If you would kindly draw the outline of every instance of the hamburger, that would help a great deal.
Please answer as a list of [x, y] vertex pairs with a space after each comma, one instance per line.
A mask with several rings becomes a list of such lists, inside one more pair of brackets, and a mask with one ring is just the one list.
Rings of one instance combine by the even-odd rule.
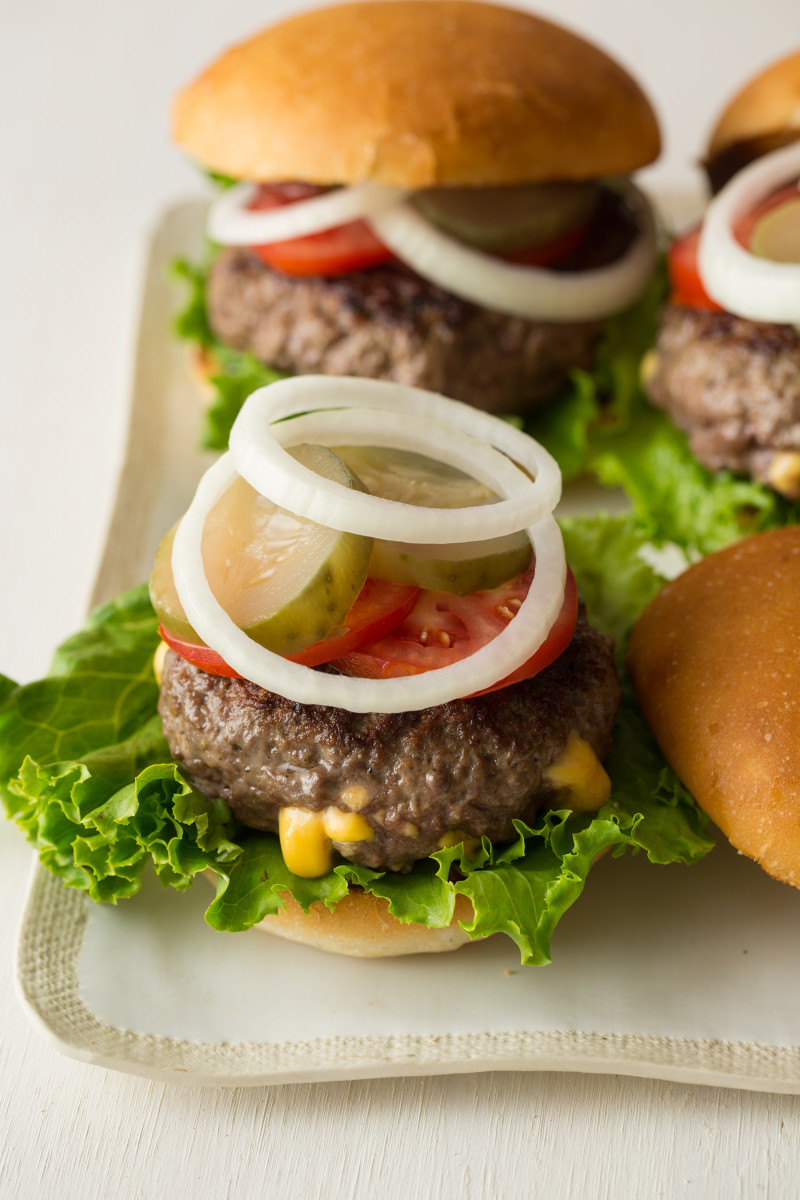
[[207, 440], [224, 449], [232, 418], [245, 393], [281, 373], [317, 373], [372, 377], [427, 388], [497, 413], [528, 413], [563, 390], [572, 369], [591, 367], [608, 316], [630, 305], [644, 291], [656, 258], [650, 209], [626, 178], [659, 154], [658, 124], [643, 91], [619, 65], [580, 37], [531, 13], [467, 0], [394, 0], [333, 6], [289, 18], [226, 52], [176, 97], [173, 137], [190, 158], [230, 185], [211, 207], [208, 229], [214, 250], [201, 270], [184, 267], [195, 283], [194, 299], [178, 325], [199, 346], [201, 370], [215, 379], [219, 395]]
[[708, 468], [747, 474], [791, 501], [800, 500], [800, 150], [800, 52], [795, 52], [766, 69], [746, 85], [719, 118], [711, 136], [704, 166], [716, 194], [701, 225], [676, 241], [670, 253], [672, 296], [664, 310], [654, 354], [645, 361], [645, 385], [651, 402], [665, 411], [688, 436], [692, 452]]
[[[366, 956], [450, 949], [500, 931], [515, 939], [524, 962], [546, 962], [554, 924], [580, 893], [590, 866], [603, 850], [644, 849], [654, 862], [693, 861], [710, 848], [697, 809], [666, 771], [617, 675], [611, 638], [586, 620], [552, 512], [560, 491], [560, 474], [544, 451], [514, 427], [439, 396], [376, 381], [316, 377], [281, 381], [250, 396], [234, 426], [230, 451], [205, 476], [189, 509], [158, 550], [149, 595], [140, 587], [108, 606], [57, 654], [52, 677], [28, 688], [3, 687], [0, 714], [0, 795], [49, 868], [96, 899], [113, 901], [134, 894], [149, 863], [165, 883], [182, 888], [208, 870], [218, 882], [206, 919], [217, 929], [236, 931], [258, 926], [325, 949]], [[607, 630], [620, 633], [659, 581], [637, 556], [642, 540], [631, 524], [606, 518], [567, 526], [572, 559]], [[611, 562], [621, 595], [606, 585]]]
[[664, 588], [642, 615], [631, 635], [628, 664], [639, 703], [668, 761], [702, 807], [738, 850], [752, 858], [772, 876], [800, 888], [800, 844], [798, 840], [798, 808], [800, 804], [800, 631], [797, 602], [800, 595], [800, 525], [751, 536], [700, 561]]

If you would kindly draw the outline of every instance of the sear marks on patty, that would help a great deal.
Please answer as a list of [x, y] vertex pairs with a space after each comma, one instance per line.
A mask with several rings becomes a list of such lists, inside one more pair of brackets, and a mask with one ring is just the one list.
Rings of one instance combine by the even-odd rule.
[[534, 322], [488, 310], [461, 300], [396, 263], [329, 279], [318, 277], [291, 277], [269, 267], [247, 249], [232, 248], [224, 251], [211, 268], [207, 292], [209, 319], [217, 337], [237, 349], [250, 351], [265, 363], [290, 372], [356, 376], [383, 379], [442, 393], [492, 412], [531, 410], [557, 394], [572, 367], [590, 367], [602, 325], [599, 321], [565, 326]]
[[[249, 351], [265, 363], [285, 371], [380, 378], [439, 392], [492, 412], [530, 412], [555, 396], [564, 386], [572, 368], [591, 368], [603, 321], [554, 324], [509, 316], [462, 300], [397, 263], [335, 277], [294, 277], [268, 267], [248, 248], [230, 248], [222, 252], [211, 268], [207, 289], [208, 316], [215, 335], [234, 349]], [[602, 189], [597, 211], [580, 247], [558, 265], [562, 272], [605, 266], [623, 253], [636, 233], [633, 217], [615, 193]]]
[[790, 326], [750, 321], [728, 313], [668, 305], [662, 314], [655, 369], [645, 384], [652, 403], [668, 412], [677, 425], [688, 434], [693, 455], [713, 470], [727, 469], [744, 472], [791, 495], [791, 485], [781, 486], [780, 468], [783, 463], [791, 471], [792, 455], [798, 455], [796, 466], [800, 469], [800, 333]]
[[534, 678], [488, 695], [402, 714], [357, 714], [334, 708], [296, 704], [247, 681], [210, 676], [170, 651], [164, 666], [159, 710], [171, 752], [192, 784], [209, 796], [223, 796], [238, 819], [253, 828], [276, 831], [282, 805], [319, 810], [334, 805], [346, 811], [348, 789], [362, 789], [359, 810], [375, 832], [373, 840], [333, 845], [346, 857], [368, 866], [401, 869], [437, 849], [448, 831], [501, 841], [515, 837], [512, 819], [531, 820], [539, 807], [553, 803], [556, 794], [541, 774], [561, 753], [573, 728], [603, 757], [608, 753], [620, 695], [611, 641], [590, 627], [582, 611], [572, 644], [554, 663]]

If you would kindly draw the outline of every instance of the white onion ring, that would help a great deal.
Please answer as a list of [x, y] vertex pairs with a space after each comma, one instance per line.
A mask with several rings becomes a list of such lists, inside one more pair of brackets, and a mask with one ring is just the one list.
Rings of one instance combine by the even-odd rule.
[[[550, 514], [561, 496], [561, 474], [553, 458], [535, 440], [495, 417], [433, 393], [385, 381], [321, 376], [301, 376], [278, 381], [249, 395], [230, 433], [230, 451], [237, 470], [257, 491], [297, 515], [338, 530], [393, 540], [435, 544], [478, 541], [525, 529]], [[419, 451], [474, 475], [508, 498], [493, 505], [448, 510], [444, 520], [442, 509], [402, 504], [348, 489], [301, 466], [282, 448], [308, 439], [313, 427], [327, 444], [342, 443], [344, 432], [353, 444], [385, 444]], [[376, 411], [374, 423], [362, 435], [350, 429], [346, 411], [353, 406]], [[337, 409], [338, 429], [315, 413], [289, 422], [282, 419], [315, 410]], [[432, 428], [442, 434], [438, 442], [425, 433]], [[514, 462], [535, 478], [533, 482], [521, 474]], [[525, 482], [522, 488], [515, 487], [516, 476]], [[492, 481], [503, 480], [500, 489]]]
[[261, 245], [309, 235], [378, 213], [395, 204], [406, 194], [406, 190], [367, 183], [334, 190], [264, 211], [251, 211], [246, 207], [257, 192], [257, 184], [239, 183], [223, 191], [210, 207], [207, 220], [207, 234], [212, 241], [225, 245]]
[[[284, 659], [252, 641], [230, 618], [215, 598], [206, 577], [202, 553], [202, 534], [208, 512], [236, 475], [230, 454], [225, 455], [207, 471], [187, 512], [175, 533], [172, 564], [176, 588], [188, 618], [199, 635], [237, 672], [258, 685], [296, 702], [342, 708], [357, 712], [393, 712], [416, 711], [483, 690], [513, 672], [535, 652], [549, 634], [563, 603], [566, 567], [562, 537], [552, 514], [528, 529], [536, 559], [536, 569], [531, 587], [516, 615], [497, 637], [473, 654], [452, 665], [413, 676], [390, 679], [353, 678], [319, 672]], [[519, 489], [530, 486], [521, 472], [517, 473]], [[504, 490], [498, 479], [495, 487], [502, 494]]]
[[737, 173], [711, 203], [704, 218], [699, 247], [698, 265], [704, 287], [713, 300], [728, 311], [750, 320], [787, 323], [800, 326], [800, 265], [775, 262], [753, 256], [737, 242], [732, 231], [732, 224], [778, 187], [800, 174], [800, 141], [762, 157]]
[[656, 242], [653, 218], [647, 199], [630, 183], [626, 184], [626, 197], [637, 217], [640, 232], [622, 259], [608, 266], [580, 272], [562, 273], [510, 263], [465, 245], [437, 229], [409, 204], [401, 202], [368, 219], [381, 241], [417, 273], [454, 294], [493, 310], [533, 320], [571, 322], [604, 318], [626, 307], [640, 296], [656, 262]]

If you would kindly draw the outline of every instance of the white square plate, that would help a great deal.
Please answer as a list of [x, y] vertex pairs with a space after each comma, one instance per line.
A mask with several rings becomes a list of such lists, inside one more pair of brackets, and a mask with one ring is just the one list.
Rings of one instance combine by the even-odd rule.
[[[494, 1070], [576, 1070], [616, 1073], [792, 1093], [800, 1091], [800, 963], [791, 949], [800, 942], [800, 893], [769, 880], [758, 868], [723, 845], [693, 868], [651, 866], [643, 857], [603, 860], [592, 872], [584, 896], [566, 916], [553, 939], [553, 966], [521, 969], [515, 947], [503, 937], [468, 946], [454, 954], [383, 960], [354, 960], [327, 955], [254, 932], [220, 936], [204, 924], [201, 915], [212, 894], [202, 882], [182, 895], [164, 890], [151, 878], [136, 899], [113, 908], [94, 905], [35, 865], [18, 944], [17, 985], [23, 1005], [43, 1035], [70, 1056], [153, 1078], [236, 1085]], [[168, 211], [155, 231], [145, 265], [127, 455], [94, 600], [101, 601], [146, 576], [161, 534], [184, 509], [207, 459], [193, 448], [201, 412], [182, 349], [169, 334], [174, 297], [167, 266], [176, 255], [198, 253], [203, 207], [195, 202]]]

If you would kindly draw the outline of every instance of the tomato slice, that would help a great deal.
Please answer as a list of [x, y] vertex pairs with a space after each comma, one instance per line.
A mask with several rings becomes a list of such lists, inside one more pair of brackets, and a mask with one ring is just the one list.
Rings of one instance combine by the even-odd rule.
[[[408, 617], [388, 636], [336, 660], [336, 666], [352, 676], [384, 678], [418, 674], [452, 664], [473, 653], [500, 633], [517, 610], [528, 592], [533, 576], [533, 568], [529, 568], [517, 578], [496, 589], [460, 596], [442, 592], [422, 591]], [[558, 616], [545, 641], [533, 655], [513, 673], [475, 695], [491, 692], [537, 674], [557, 658], [571, 642], [577, 621], [577, 590], [573, 574], [568, 570], [563, 604]]]
[[179, 639], [159, 623], [159, 632], [162, 639], [170, 648], [193, 665], [209, 674], [231, 678], [243, 678], [237, 672], [228, 665], [220, 655], [205, 644], [199, 645]]
[[580, 224], [565, 232], [551, 242], [525, 249], [525, 248], [501, 255], [507, 261], [528, 266], [547, 266], [570, 254], [578, 248], [584, 239], [588, 228], [588, 221]]
[[[292, 661], [308, 666], [318, 666], [357, 649], [364, 644], [383, 638], [409, 615], [419, 595], [419, 588], [380, 580], [368, 579], [350, 610], [342, 626], [327, 638], [290, 657]], [[189, 662], [210, 674], [233, 678], [242, 678], [217, 652], [205, 645], [199, 645], [181, 640], [160, 625], [161, 638], [174, 650]]]
[[[330, 277], [377, 266], [393, 259], [393, 254], [382, 244], [366, 221], [359, 220], [313, 234], [264, 245], [252, 246], [251, 250], [269, 266], [288, 274], [300, 276], [316, 275]], [[547, 244], [522, 249], [500, 256], [508, 261], [529, 266], [546, 266], [569, 254], [578, 247], [586, 234], [587, 223], [582, 223]], [[300, 182], [286, 182], [273, 184], [261, 184], [249, 207], [253, 211], [268, 210], [321, 194], [327, 189]]]
[[714, 311], [724, 311], [706, 292], [699, 273], [698, 258], [699, 243], [702, 225], [698, 225], [680, 238], [674, 241], [670, 249], [668, 259], [669, 271], [672, 287], [671, 302], [689, 307]]
[[[379, 240], [365, 220], [359, 220], [313, 234], [250, 248], [268, 265], [291, 275], [306, 276], [310, 275], [333, 276], [374, 267], [393, 258], [392, 254]], [[312, 185], [296, 182], [274, 184], [262, 184], [249, 207], [253, 210], [261, 211], [279, 207], [320, 194], [326, 190]]]
[[308, 666], [316, 666], [337, 659], [366, 644], [383, 638], [388, 634], [410, 614], [421, 590], [413, 586], [368, 578], [347, 616], [340, 631], [292, 656], [290, 660]]
[[[674, 242], [669, 253], [669, 270], [672, 287], [671, 302], [691, 307], [716, 311], [725, 311], [706, 292], [699, 273], [698, 260], [699, 241], [702, 225], [698, 225]], [[762, 201], [751, 211], [736, 221], [733, 231], [738, 242], [745, 248], [749, 248], [756, 226], [766, 214], [790, 200], [796, 199], [798, 194], [797, 185], [792, 184], [774, 193]]]

